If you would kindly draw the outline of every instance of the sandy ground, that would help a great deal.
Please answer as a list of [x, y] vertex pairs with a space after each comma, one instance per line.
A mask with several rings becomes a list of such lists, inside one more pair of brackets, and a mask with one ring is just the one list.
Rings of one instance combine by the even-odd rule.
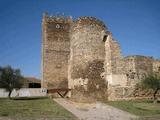
[[118, 109], [113, 107], [99, 102], [90, 104], [82, 103], [77, 103], [67, 100], [68, 99], [56, 98], [58, 99], [54, 99], [54, 101], [61, 105], [69, 111], [71, 112], [81, 120], [134, 120], [139, 118], [131, 114]]

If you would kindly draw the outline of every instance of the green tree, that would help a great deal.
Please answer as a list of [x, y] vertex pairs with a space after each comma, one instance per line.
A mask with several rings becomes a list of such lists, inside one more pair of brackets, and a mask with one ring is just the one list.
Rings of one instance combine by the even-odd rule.
[[21, 73], [19, 69], [14, 69], [10, 66], [5, 66], [7, 67], [0, 67], [0, 88], [4, 88], [9, 92], [8, 96], [10, 100], [11, 96], [11, 94], [13, 89], [19, 89], [21, 88], [23, 84], [22, 85], [23, 75], [22, 77]]
[[148, 75], [142, 80], [142, 86], [147, 89], [152, 89], [154, 91], [153, 94], [154, 103], [158, 102], [157, 101], [157, 96], [156, 95], [160, 89], [160, 75], [156, 74], [157, 73], [153, 73]]

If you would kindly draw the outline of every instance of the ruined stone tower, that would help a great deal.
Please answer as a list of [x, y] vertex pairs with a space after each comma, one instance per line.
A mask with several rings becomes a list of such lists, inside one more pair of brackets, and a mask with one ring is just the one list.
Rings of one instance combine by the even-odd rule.
[[79, 100], [86, 99], [104, 99], [113, 100], [130, 99], [134, 97], [141, 97], [146, 94], [135, 92], [135, 85], [146, 75], [150, 73], [155, 72], [160, 74], [160, 60], [156, 60], [151, 57], [142, 56], [138, 55], [124, 57], [121, 53], [121, 49], [119, 43], [113, 38], [112, 34], [105, 25], [102, 21], [94, 17], [79, 17], [77, 20], [73, 21], [71, 17], [61, 16], [51, 16], [44, 14], [42, 22], [42, 73], [42, 88], [68, 88], [72, 89], [68, 96]]
[[43, 35], [42, 46], [42, 70], [43, 76], [42, 87], [47, 88], [63, 88], [68, 86], [68, 79], [67, 81], [68, 75], [68, 62], [70, 51], [70, 43], [69, 32], [72, 21], [71, 17], [59, 16], [48, 16], [46, 13], [43, 17], [42, 24], [42, 31]]
[[[86, 92], [86, 97], [88, 94], [92, 94], [92, 96], [96, 97], [97, 95], [98, 94], [100, 94], [101, 88], [102, 88], [99, 82], [103, 81], [101, 77], [101, 75], [104, 71], [105, 51], [105, 44], [106, 27], [103, 23], [103, 22], [93, 17], [79, 17], [73, 24], [71, 28], [70, 38], [71, 40], [70, 49], [71, 47], [70, 59], [69, 70], [69, 74], [68, 78], [69, 82], [69, 86], [71, 89], [75, 89], [72, 95], [81, 95], [77, 93], [83, 90], [85, 94]], [[95, 93], [96, 89], [97, 90], [97, 94]], [[103, 95], [106, 93], [102, 93]]]

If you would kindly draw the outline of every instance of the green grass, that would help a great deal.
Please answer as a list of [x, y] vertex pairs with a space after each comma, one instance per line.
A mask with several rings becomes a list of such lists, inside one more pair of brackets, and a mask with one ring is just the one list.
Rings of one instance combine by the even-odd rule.
[[18, 98], [10, 100], [8, 99], [2, 99], [1, 97], [0, 102], [0, 116], [7, 117], [26, 117], [31, 118], [29, 117], [35, 118], [39, 118], [43, 117], [48, 118], [75, 118], [75, 116], [59, 105], [52, 100], [48, 98]]
[[105, 102], [109, 105], [116, 107], [120, 109], [131, 113], [139, 116], [147, 116], [160, 115], [160, 103], [155, 104], [154, 105], [152, 101], [142, 100], [144, 101], [140, 100], [142, 101], [115, 101]]

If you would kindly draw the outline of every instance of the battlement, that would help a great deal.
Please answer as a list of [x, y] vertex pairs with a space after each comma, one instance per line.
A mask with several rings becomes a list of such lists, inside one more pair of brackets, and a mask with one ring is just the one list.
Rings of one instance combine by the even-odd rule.
[[126, 56], [125, 59], [134, 58], [140, 58], [149, 59], [153, 59], [153, 57], [149, 56], [137, 55], [129, 55], [131, 56]]
[[53, 22], [58, 23], [72, 23], [73, 21], [71, 16], [57, 15], [48, 15], [48, 13], [44, 13], [43, 17], [43, 21], [47, 22], [48, 23], [55, 23]]
[[100, 20], [94, 17], [82, 16], [84, 17], [80, 17], [76, 20], [74, 22], [72, 26], [72, 30], [75, 30], [77, 28], [78, 29], [84, 26], [87, 26], [98, 27], [106, 31], [107, 29], [106, 25]]

